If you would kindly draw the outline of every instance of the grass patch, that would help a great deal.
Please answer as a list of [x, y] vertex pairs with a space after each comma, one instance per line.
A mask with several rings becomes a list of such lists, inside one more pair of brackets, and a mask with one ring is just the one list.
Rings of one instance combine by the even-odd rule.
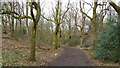
[[4, 61], [1, 63], [4, 65], [11, 65], [20, 66], [25, 64], [26, 63], [21, 63], [20, 60], [25, 60], [25, 57], [23, 55], [24, 51], [16, 50], [11, 50], [9, 51], [3, 52], [2, 56]]

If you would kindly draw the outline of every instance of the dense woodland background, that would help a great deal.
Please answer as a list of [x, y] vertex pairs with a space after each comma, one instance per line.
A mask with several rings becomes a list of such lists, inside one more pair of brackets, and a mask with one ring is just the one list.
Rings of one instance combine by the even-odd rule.
[[[37, 55], [41, 56], [40, 55], [35, 53], [39, 47], [49, 51], [50, 49], [54, 47], [53, 52], [55, 48], [56, 49], [55, 51], [60, 50], [58, 49], [62, 46], [61, 45], [72, 47], [78, 46], [85, 49], [89, 52], [89, 51], [93, 53], [92, 56], [94, 59], [98, 59], [104, 61], [108, 61], [116, 63], [120, 63], [120, 28], [120, 6], [118, 6], [115, 2], [111, 1], [109, 2], [105, 2], [97, 0], [90, 3], [84, 0], [80, 0], [75, 2], [73, 2], [70, 0], [66, 2], [66, 5], [62, 5], [64, 1], [60, 0], [55, 0], [54, 4], [56, 4], [51, 7], [53, 8], [47, 8], [52, 10], [51, 12], [47, 13], [45, 12], [49, 12], [44, 10], [44, 6], [43, 4], [44, 2], [39, 1], [32, 2], [34, 1], [26, 2], [7, 2], [1, 1], [0, 4], [0, 13], [1, 19], [2, 33], [2, 38], [4, 39], [17, 40], [17, 41], [22, 40], [23, 43], [27, 43], [22, 47], [26, 47], [28, 45], [29, 45], [28, 49], [30, 50], [29, 56], [25, 56], [31, 61], [37, 61], [36, 57]], [[4, 52], [4, 50], [6, 50], [3, 45], [3, 56], [4, 60], [3, 65], [7, 65], [12, 61], [7, 61], [6, 59], [6, 55], [12, 52], [8, 50], [10, 52]], [[90, 9], [86, 9], [87, 6], [90, 6]], [[22, 53], [20, 54], [24, 54], [24, 49]], [[91, 12], [91, 15], [89, 15], [89, 12]], [[10, 43], [6, 44], [7, 45]], [[12, 46], [7, 46], [10, 47]]]

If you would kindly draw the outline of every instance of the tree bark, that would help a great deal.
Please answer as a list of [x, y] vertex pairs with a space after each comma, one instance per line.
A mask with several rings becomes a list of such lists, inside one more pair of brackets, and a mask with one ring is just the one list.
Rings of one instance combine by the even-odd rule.
[[[15, 36], [14, 35], [14, 18], [15, 17], [11, 17], [12, 21], [11, 28], [11, 37]], [[14, 2], [12, 2], [11, 10], [14, 12]], [[14, 16], [14, 14], [12, 15]]]
[[71, 33], [71, 21], [69, 21], [69, 39], [71, 39], [72, 38]]
[[[28, 2], [26, 2], [26, 16], [28, 16]], [[28, 21], [27, 17], [26, 20], [26, 21], [27, 33], [29, 32]]]
[[93, 33], [94, 31], [96, 36], [97, 28], [97, 24], [96, 20], [97, 16], [96, 11], [98, 4], [97, 6], [97, 2], [94, 2], [93, 15], [92, 21], [93, 27]]
[[2, 32], [6, 34], [7, 33], [6, 30], [5, 22], [3, 18], [3, 17], [2, 15], [2, 19], [3, 31]]
[[30, 61], [36, 61], [35, 54], [35, 47], [36, 43], [35, 45], [36, 41], [36, 28], [33, 27], [36, 25], [32, 24], [32, 27], [31, 32], [32, 30], [31, 35], [31, 41], [30, 54], [30, 58], [29, 56]]
[[55, 33], [54, 38], [55, 38], [54, 42], [55, 40], [54, 44], [54, 48], [57, 49], [58, 49], [59, 45], [58, 43], [59, 35], [58, 36], [59, 32], [60, 24], [56, 24]]
[[[30, 61], [36, 61], [35, 54], [35, 49], [36, 41], [36, 37], [37, 25], [39, 21], [41, 13], [40, 4], [35, 2], [32, 2], [30, 7], [31, 9], [30, 10], [33, 21], [32, 30], [31, 38], [32, 36], [31, 41], [31, 45], [30, 54], [30, 58], [29, 56]], [[34, 5], [37, 12], [36, 16], [35, 17], [33, 11], [33, 7]]]

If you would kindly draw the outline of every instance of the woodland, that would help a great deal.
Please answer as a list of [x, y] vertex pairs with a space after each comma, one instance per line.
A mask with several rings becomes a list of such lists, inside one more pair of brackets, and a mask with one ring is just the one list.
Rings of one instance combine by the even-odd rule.
[[48, 0], [41, 1], [43, 0], [32, 0], [24, 2], [17, 1], [9, 2], [5, 2], [4, 0], [0, 0], [0, 25], [2, 32], [0, 38], [3, 40], [0, 40], [2, 42], [0, 45], [2, 57], [2, 62], [0, 62], [0, 65], [5, 66], [119, 66], [120, 64], [120, 2], [118, 3], [115, 2], [111, 0], [110, 1], [94, 0], [90, 2], [88, 2], [85, 0], [77, 0], [74, 2], [71, 0], [67, 0], [65, 3], [64, 0], [54, 0], [49, 3], [52, 6], [47, 6], [47, 9], [44, 5], [48, 5], [44, 2]]

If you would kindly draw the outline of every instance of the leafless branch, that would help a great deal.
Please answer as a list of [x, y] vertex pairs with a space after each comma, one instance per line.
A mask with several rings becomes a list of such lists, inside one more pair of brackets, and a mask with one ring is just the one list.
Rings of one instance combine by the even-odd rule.
[[92, 4], [89, 3], [85, 1], [82, 1], [87, 4], [92, 8], [93, 8]]
[[[69, 9], [70, 1], [70, 0], [69, 1], [67, 5], [67, 8], [62, 17], [62, 21], [63, 21], [64, 18]], [[61, 23], [62, 23], [62, 22], [61, 22]]]
[[41, 14], [42, 17], [48, 21], [54, 22], [55, 24], [55, 21], [51, 19], [46, 18], [45, 16]]
[[91, 20], [93, 19], [88, 15], [86, 14], [88, 13], [86, 13], [82, 10], [81, 1], [79, 2], [80, 6], [80, 9], [81, 13], [82, 13], [86, 16]]

